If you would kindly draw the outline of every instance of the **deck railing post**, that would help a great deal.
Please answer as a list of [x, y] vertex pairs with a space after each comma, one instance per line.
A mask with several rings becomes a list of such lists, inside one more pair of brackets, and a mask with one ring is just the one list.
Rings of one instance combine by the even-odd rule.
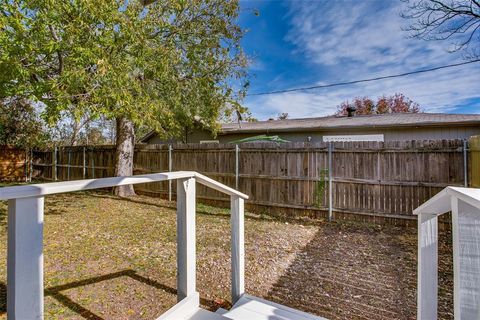
[[238, 196], [231, 196], [231, 269], [232, 287], [231, 285], [232, 293], [232, 304], [235, 304], [245, 292], [244, 273], [244, 265], [245, 263], [244, 258], [245, 254], [244, 243], [244, 200]]
[[455, 319], [461, 319], [461, 312], [460, 293], [461, 289], [460, 268], [460, 259], [459, 261], [461, 247], [460, 249], [459, 221], [459, 200], [455, 197], [451, 197], [451, 203], [452, 225], [452, 238], [453, 260], [453, 272], [454, 292], [453, 296], [454, 304], [454, 315]]
[[196, 247], [195, 224], [195, 179], [193, 178], [177, 179], [177, 298], [179, 302], [186, 297], [196, 293]]
[[418, 217], [418, 270], [417, 279], [418, 283], [417, 290], [417, 320], [433, 320], [437, 319], [438, 280], [438, 220], [437, 216], [426, 213], [420, 213]]
[[8, 201], [8, 241], [7, 264], [7, 311], [9, 320], [38, 319], [43, 319], [43, 217], [44, 197], [29, 197], [31, 198], [13, 199]]

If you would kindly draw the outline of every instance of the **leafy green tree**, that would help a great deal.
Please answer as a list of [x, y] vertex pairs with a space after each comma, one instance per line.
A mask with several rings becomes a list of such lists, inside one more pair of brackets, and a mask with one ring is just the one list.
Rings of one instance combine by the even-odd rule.
[[49, 143], [50, 139], [49, 132], [45, 130], [43, 121], [40, 118], [34, 106], [27, 99], [7, 99], [0, 102], [0, 145], [3, 146], [7, 145], [22, 148], [44, 147]]
[[[0, 0], [0, 97], [23, 97], [45, 104], [44, 118], [51, 124], [58, 122], [63, 110], [73, 110], [79, 119], [87, 115], [93, 119], [103, 116], [116, 121], [116, 176], [132, 175], [135, 127], [148, 125], [165, 137], [176, 136], [199, 118], [205, 127], [214, 130], [218, 129], [216, 121], [225, 108], [235, 108], [246, 92], [241, 82], [245, 75], [246, 60], [239, 45], [243, 32], [236, 22], [239, 10], [238, 0], [159, 0], [146, 6], [139, 1], [95, 0], [70, 1], [52, 0], [26, 0], [20, 1]], [[117, 188], [116, 193], [123, 196], [135, 194], [131, 186]]]

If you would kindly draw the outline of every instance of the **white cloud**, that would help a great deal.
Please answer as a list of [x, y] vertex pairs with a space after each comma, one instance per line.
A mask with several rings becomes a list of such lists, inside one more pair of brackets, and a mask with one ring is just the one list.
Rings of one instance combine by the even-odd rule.
[[459, 58], [459, 54], [448, 54], [449, 42], [424, 41], [408, 38], [408, 33], [402, 30], [409, 22], [400, 17], [400, 12], [404, 9], [405, 3], [398, 1], [331, 1], [327, 2], [319, 1], [292, 1], [290, 13], [291, 21], [291, 29], [287, 36], [287, 40], [295, 44], [297, 48], [313, 61], [321, 65], [334, 66], [353, 63], [360, 68], [356, 68], [353, 73], [363, 72], [371, 68], [383, 68], [388, 67], [391, 72], [393, 67], [399, 69], [412, 68], [433, 64], [441, 64]]
[[[408, 38], [402, 27], [407, 23], [398, 15], [405, 3], [398, 1], [291, 1], [290, 9], [291, 28], [286, 38], [296, 46], [296, 53], [304, 56], [319, 69], [318, 83], [346, 81], [405, 72], [462, 61], [461, 53], [448, 53], [449, 43], [434, 41], [425, 41]], [[287, 112], [293, 117], [321, 116], [334, 113], [337, 105], [346, 100], [359, 96], [375, 97], [400, 92], [417, 102], [428, 112], [451, 112], [470, 99], [480, 98], [480, 65], [467, 65], [423, 74], [356, 85], [323, 89], [306, 92], [299, 92], [249, 98], [247, 103], [258, 117], [263, 118], [282, 112]], [[480, 105], [477, 109], [468, 112], [480, 114]]]
[[[346, 100], [350, 100], [358, 96], [367, 96], [375, 98], [385, 94], [403, 93], [408, 97], [420, 104], [425, 112], [454, 112], [456, 108], [471, 99], [479, 98], [479, 81], [480, 67], [473, 68], [469, 65], [455, 69], [454, 73], [449, 69], [418, 75], [341, 87], [320, 89], [306, 92], [295, 92], [263, 96], [251, 97], [247, 104], [257, 117], [263, 119], [281, 112], [288, 112], [292, 118], [331, 115], [336, 111], [336, 106]], [[480, 113], [480, 104], [476, 107], [472, 106], [468, 113]]]

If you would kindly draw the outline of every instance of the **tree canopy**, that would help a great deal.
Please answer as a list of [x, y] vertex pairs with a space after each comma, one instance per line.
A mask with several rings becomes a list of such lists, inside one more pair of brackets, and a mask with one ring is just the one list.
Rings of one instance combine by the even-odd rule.
[[45, 130], [44, 123], [40, 118], [38, 113], [32, 104], [28, 101], [24, 99], [6, 99], [1, 101], [0, 102], [0, 146], [8, 145], [23, 148], [42, 147], [47, 145], [50, 141], [50, 136], [48, 130]]
[[[239, 44], [244, 31], [236, 24], [239, 8], [238, 0], [168, 0], [156, 1], [146, 6], [141, 1], [95, 0], [75, 0], [71, 1], [53, 0], [24, 0], [18, 1], [0, 0], [0, 99], [23, 98], [45, 106], [43, 116], [49, 124], [58, 123], [65, 110], [78, 121], [86, 118], [95, 120], [100, 117], [116, 120], [116, 176], [133, 175], [133, 161], [135, 128], [149, 126], [165, 137], [177, 136], [186, 129], [199, 125], [214, 131], [218, 128], [217, 120], [221, 114], [240, 114], [246, 110], [239, 104], [248, 86], [243, 84], [247, 62]], [[135, 194], [131, 186], [121, 186], [115, 193], [125, 196]]]
[[196, 1], [157, 1], [145, 7], [138, 1], [64, 1], [56, 0], [40, 1], [32, 0], [16, 1], [0, 0], [0, 98], [21, 96], [46, 105], [44, 116], [50, 124], [58, 121], [62, 111], [73, 107], [77, 117], [90, 116], [125, 117], [137, 124], [148, 125], [164, 135], [173, 135], [197, 118], [207, 127], [215, 127], [219, 113], [227, 108], [238, 109], [238, 102], [242, 95], [242, 88], [238, 81], [244, 76], [246, 61], [239, 44], [243, 31], [234, 23], [238, 13], [238, 2], [214, 0]]
[[399, 113], [416, 113], [421, 112], [419, 104], [413, 101], [402, 94], [398, 93], [391, 96], [385, 96], [378, 97], [376, 101], [368, 97], [357, 97], [351, 101], [343, 101], [337, 108], [336, 115], [347, 115], [347, 108], [355, 108], [357, 114], [363, 114], [361, 115], [372, 114]]

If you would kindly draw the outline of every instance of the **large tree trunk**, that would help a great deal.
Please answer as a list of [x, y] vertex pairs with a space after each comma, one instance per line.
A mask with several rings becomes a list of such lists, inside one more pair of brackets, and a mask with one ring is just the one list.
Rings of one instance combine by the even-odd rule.
[[[115, 176], [131, 176], [133, 173], [133, 161], [134, 151], [135, 135], [133, 122], [126, 118], [122, 117], [118, 117], [116, 120], [116, 155]], [[128, 197], [136, 194], [132, 185], [122, 186], [116, 187], [114, 191], [117, 196]]]

